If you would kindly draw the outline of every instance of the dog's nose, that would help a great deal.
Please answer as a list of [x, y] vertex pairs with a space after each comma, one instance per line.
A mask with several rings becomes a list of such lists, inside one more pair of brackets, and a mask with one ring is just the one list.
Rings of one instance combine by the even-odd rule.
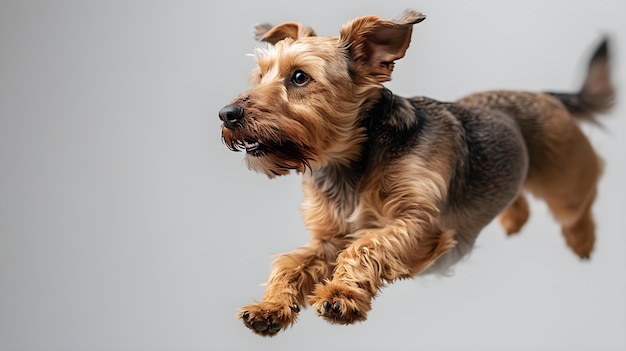
[[226, 106], [220, 110], [218, 114], [220, 119], [223, 121], [225, 126], [230, 129], [233, 129], [237, 122], [243, 117], [244, 113], [244, 109], [238, 105], [232, 104]]

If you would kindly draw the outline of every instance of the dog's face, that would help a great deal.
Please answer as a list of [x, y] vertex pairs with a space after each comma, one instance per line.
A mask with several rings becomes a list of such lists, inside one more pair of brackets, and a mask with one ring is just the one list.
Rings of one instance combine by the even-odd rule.
[[393, 66], [393, 61], [403, 56], [410, 41], [412, 25], [426, 18], [417, 12], [406, 12], [399, 20], [386, 20], [373, 16], [361, 17], [343, 26], [339, 37], [318, 37], [310, 28], [294, 23], [284, 23], [273, 28], [259, 27], [258, 38], [269, 43], [267, 47], [258, 49], [255, 53], [257, 65], [250, 78], [252, 87], [219, 112], [222, 122], [222, 136], [227, 146], [234, 151], [245, 150], [247, 166], [270, 177], [287, 174], [291, 169], [303, 173], [307, 168], [316, 169], [332, 162], [348, 161], [360, 152], [360, 146], [365, 139], [364, 129], [360, 124], [359, 115], [368, 102], [373, 99], [384, 81], [389, 80]]
[[345, 107], [354, 106], [354, 98], [341, 93], [350, 89], [350, 78], [347, 68], [347, 60], [337, 48], [337, 38], [310, 37], [297, 40], [287, 38], [256, 52], [257, 66], [250, 78], [253, 88], [241, 95], [225, 108], [229, 114], [223, 117], [222, 135], [227, 146], [233, 150], [245, 150], [248, 168], [267, 174], [271, 177], [286, 174], [292, 169], [302, 172], [308, 167], [315, 167], [337, 142], [346, 138], [345, 134], [353, 133], [354, 111]]

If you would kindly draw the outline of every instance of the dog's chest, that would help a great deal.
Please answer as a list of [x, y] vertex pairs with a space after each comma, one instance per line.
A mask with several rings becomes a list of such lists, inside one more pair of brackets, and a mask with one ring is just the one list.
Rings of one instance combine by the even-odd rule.
[[349, 172], [339, 172], [326, 170], [322, 172], [316, 172], [313, 176], [303, 182], [305, 198], [302, 208], [307, 227], [316, 238], [338, 238], [347, 235], [358, 236], [361, 229], [370, 229], [378, 226], [379, 218], [378, 214], [380, 209], [376, 209], [370, 202], [363, 199], [368, 197], [360, 191], [363, 178]]

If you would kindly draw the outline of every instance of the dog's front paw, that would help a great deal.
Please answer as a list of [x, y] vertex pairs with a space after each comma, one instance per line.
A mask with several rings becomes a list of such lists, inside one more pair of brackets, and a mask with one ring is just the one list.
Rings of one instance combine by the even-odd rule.
[[362, 289], [339, 282], [329, 282], [325, 284], [317, 284], [313, 292], [313, 295], [309, 297], [309, 302], [313, 307], [316, 312], [330, 323], [345, 324], [351, 324], [356, 322], [365, 321], [367, 312], [371, 309], [371, 297], [368, 292]]
[[250, 329], [255, 333], [262, 336], [273, 336], [281, 330], [292, 324], [296, 321], [297, 315], [300, 310], [298, 305], [291, 306], [278, 303], [262, 301], [258, 303], [242, 307], [237, 314], [237, 317], [243, 321], [244, 325]]

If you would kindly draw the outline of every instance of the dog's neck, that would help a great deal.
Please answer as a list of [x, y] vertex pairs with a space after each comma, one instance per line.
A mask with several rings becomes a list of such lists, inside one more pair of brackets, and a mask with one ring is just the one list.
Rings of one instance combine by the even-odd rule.
[[388, 88], [381, 88], [378, 99], [364, 108], [358, 127], [358, 135], [353, 136], [352, 152], [348, 158], [344, 152], [343, 158], [330, 161], [322, 167], [313, 169], [312, 176], [320, 186], [323, 182], [327, 187], [331, 184], [341, 187], [347, 187], [356, 190], [362, 179], [369, 169], [384, 161], [379, 156], [383, 154], [387, 144], [399, 136], [412, 133], [414, 128], [419, 122], [415, 117], [415, 109], [408, 100], [395, 95]]

